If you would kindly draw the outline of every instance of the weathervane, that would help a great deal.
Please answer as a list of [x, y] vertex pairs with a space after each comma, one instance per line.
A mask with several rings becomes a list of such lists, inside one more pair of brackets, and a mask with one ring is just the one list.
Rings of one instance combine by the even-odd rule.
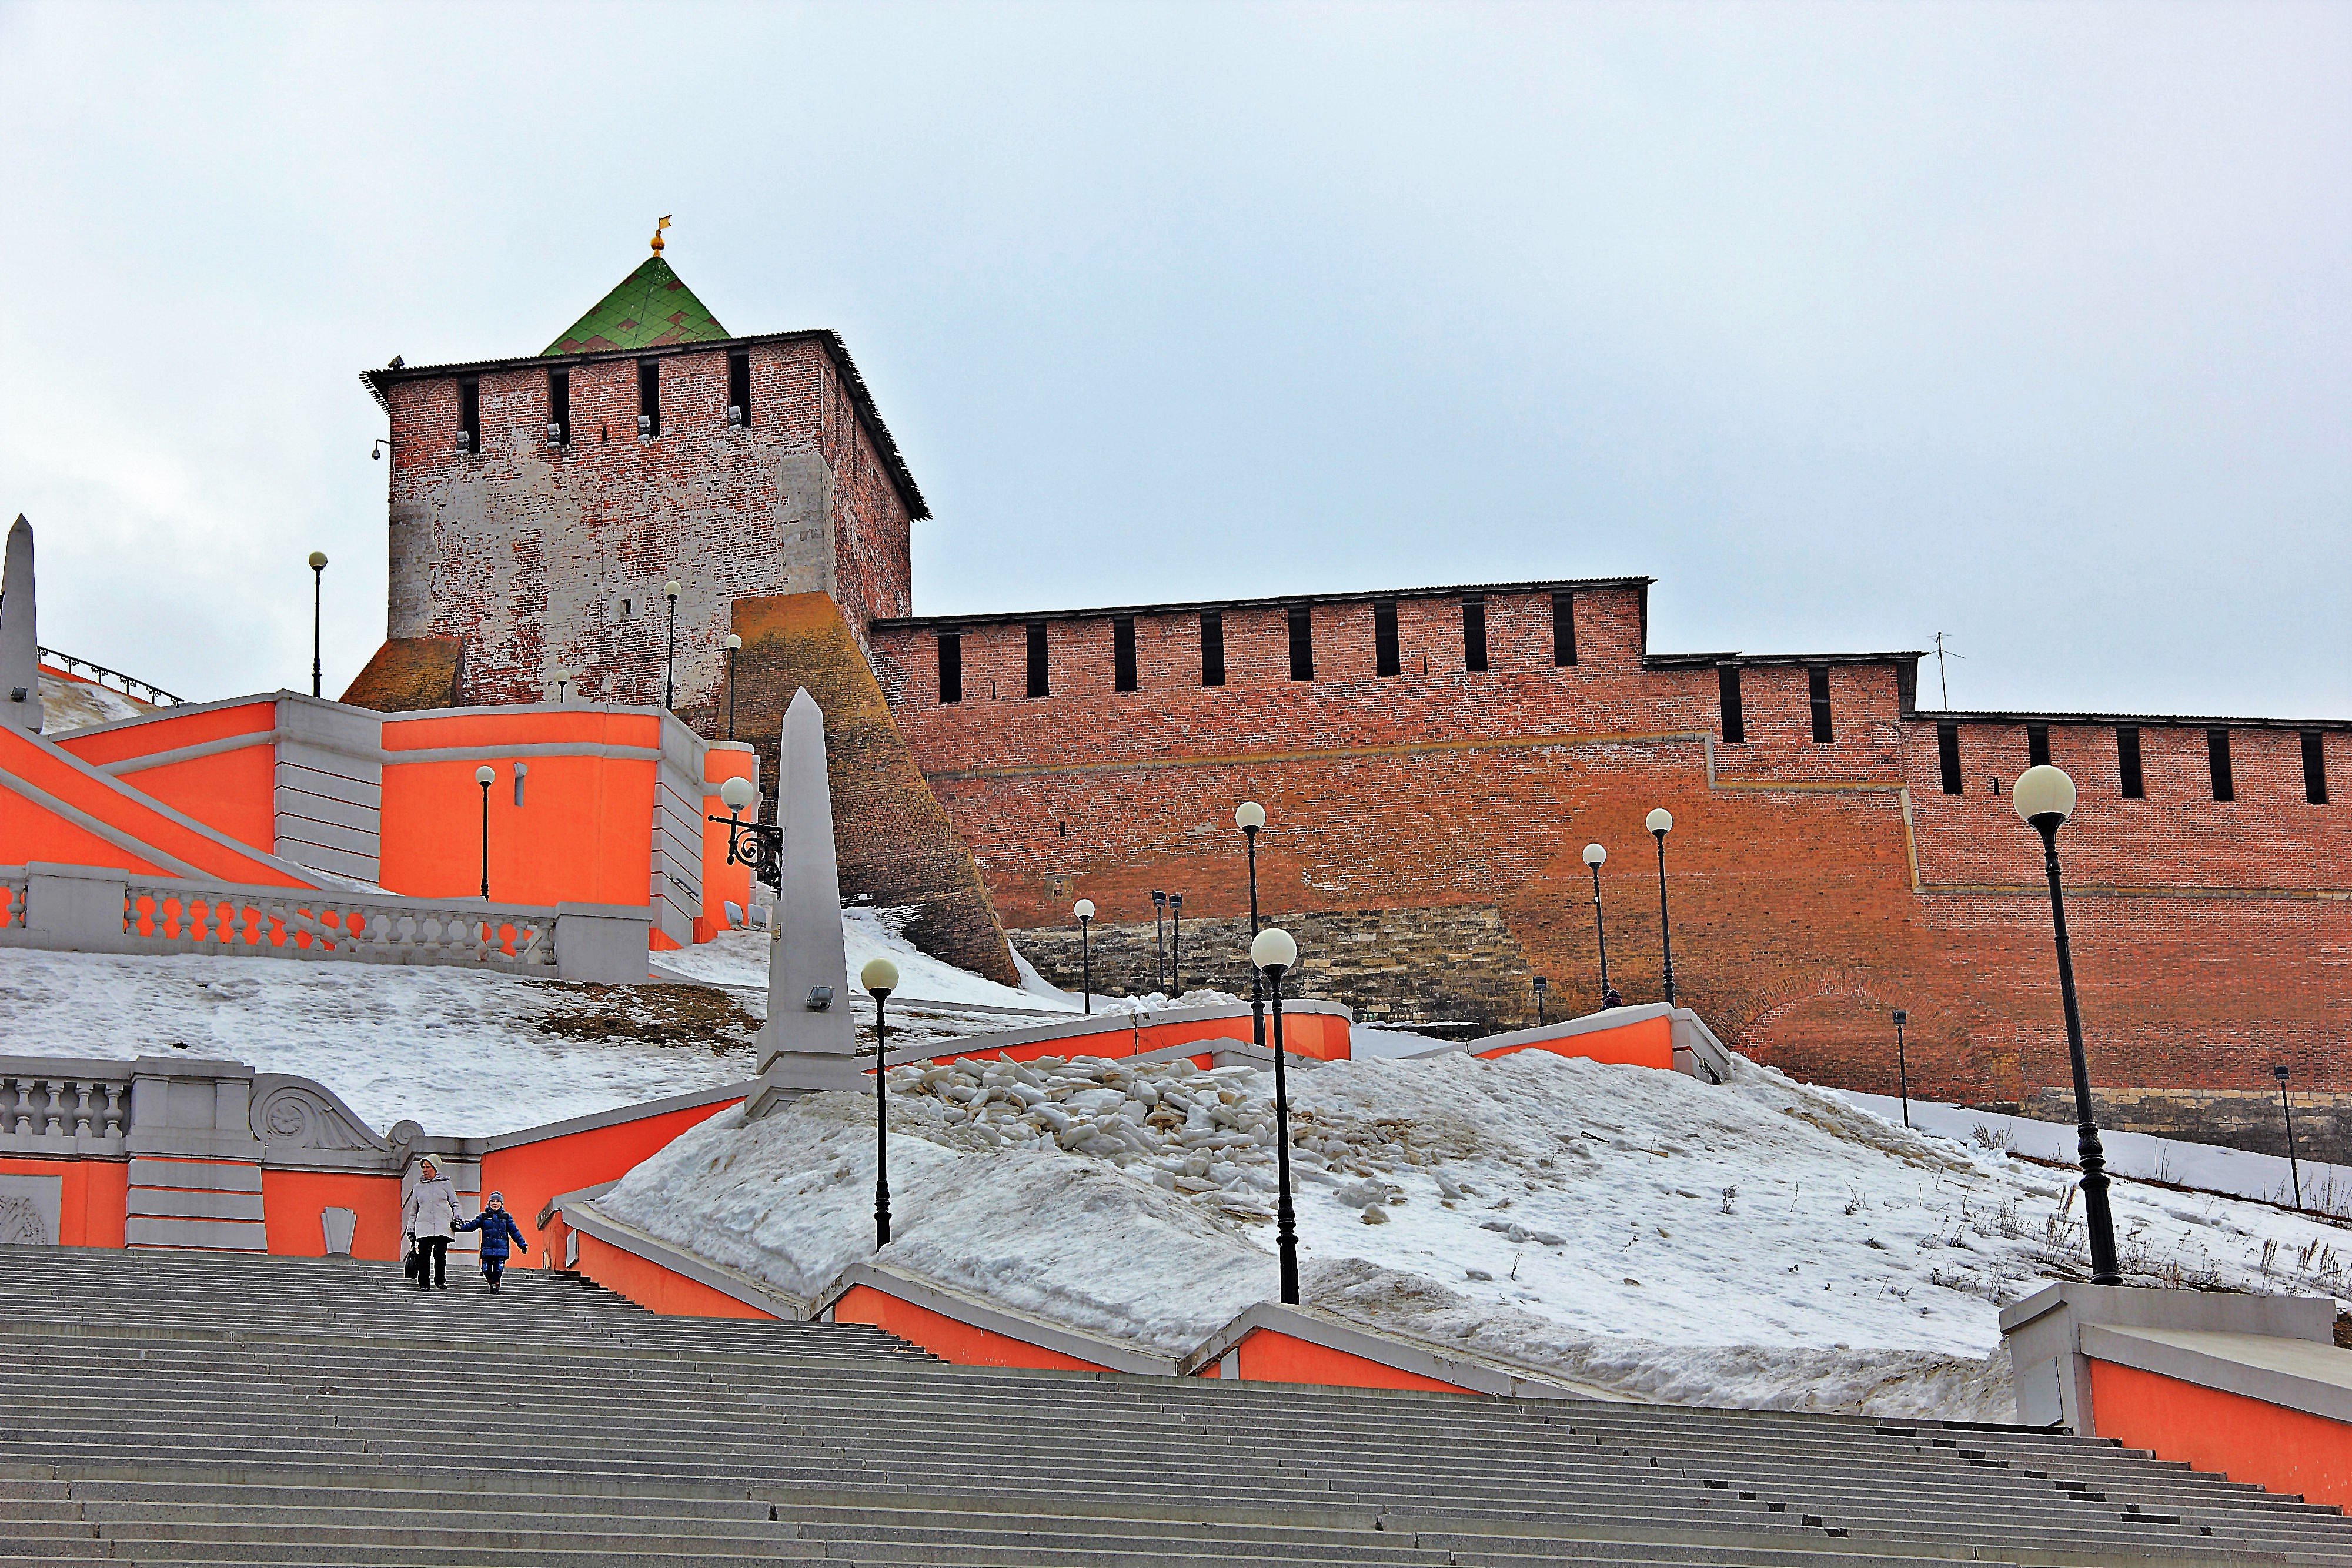
[[672, 225], [671, 215], [665, 214], [658, 217], [656, 230], [651, 241], [651, 250], [657, 256], [665, 249], [665, 243], [662, 236], [663, 231]]

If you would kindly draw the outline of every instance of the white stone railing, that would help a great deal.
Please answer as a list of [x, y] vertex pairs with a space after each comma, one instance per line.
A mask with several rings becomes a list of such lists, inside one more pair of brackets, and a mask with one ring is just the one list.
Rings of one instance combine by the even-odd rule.
[[542, 908], [414, 899], [384, 894], [332, 894], [315, 891], [236, 888], [169, 877], [127, 881], [121, 930], [134, 952], [239, 954], [261, 950], [269, 956], [400, 964], [458, 965], [552, 976], [556, 967], [555, 912]]
[[0, 946], [137, 955], [194, 953], [363, 963], [473, 967], [524, 976], [603, 983], [645, 982], [651, 909], [631, 906], [564, 904], [551, 908], [322, 889], [249, 886], [198, 879], [132, 874], [111, 868], [37, 864], [0, 868]]
[[121, 1156], [131, 1113], [131, 1077], [129, 1062], [13, 1057], [0, 1059], [0, 1154]]

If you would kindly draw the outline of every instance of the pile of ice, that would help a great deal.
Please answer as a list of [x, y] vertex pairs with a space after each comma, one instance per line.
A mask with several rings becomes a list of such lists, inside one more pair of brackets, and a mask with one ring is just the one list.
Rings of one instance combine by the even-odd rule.
[[[1909, 1133], [1817, 1090], [1743, 1062], [1720, 1088], [1669, 1072], [1527, 1052], [1501, 1059], [1342, 1061], [1291, 1073], [1294, 1186], [1309, 1304], [1639, 1398], [2001, 1420], [2013, 1411], [1999, 1348], [1997, 1309], [2052, 1279], [2084, 1275], [2080, 1205], [2066, 1176], [1956, 1141]], [[1270, 1074], [1083, 1058], [921, 1064], [893, 1071], [890, 1109], [894, 1240], [882, 1260], [1006, 1307], [1162, 1351], [1186, 1351], [1275, 1288]], [[758, 1124], [728, 1115], [688, 1134], [600, 1200], [620, 1218], [803, 1296], [872, 1252], [873, 1100], [818, 1095]], [[2126, 1265], [2140, 1281], [2217, 1288], [2345, 1291], [2341, 1229], [2271, 1207], [2125, 1182], [2114, 1193]]]

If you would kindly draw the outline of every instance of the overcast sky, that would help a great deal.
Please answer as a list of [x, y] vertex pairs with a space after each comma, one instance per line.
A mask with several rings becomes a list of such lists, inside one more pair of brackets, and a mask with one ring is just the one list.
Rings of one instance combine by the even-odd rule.
[[1949, 632], [1953, 706], [2343, 717], [2352, 705], [2352, 5], [1311, 6], [128, 6], [0, 5], [0, 515], [30, 514], [42, 554], [43, 641], [199, 698], [305, 683], [310, 549], [328, 550], [328, 687], [336, 694], [383, 635], [384, 465], [367, 455], [384, 422], [355, 378], [363, 367], [536, 352], [641, 259], [655, 215], [675, 214], [668, 257], [730, 330], [841, 329], [938, 516], [915, 531], [918, 612], [1019, 609], [1616, 573], [1653, 574], [1653, 648], [1810, 652], [1919, 648]]

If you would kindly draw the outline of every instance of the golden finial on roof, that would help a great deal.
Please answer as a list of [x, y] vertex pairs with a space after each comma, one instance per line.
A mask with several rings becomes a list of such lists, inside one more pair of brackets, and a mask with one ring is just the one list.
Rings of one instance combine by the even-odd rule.
[[664, 214], [658, 218], [656, 230], [651, 241], [651, 249], [657, 256], [664, 249], [666, 246], [661, 233], [671, 225], [671, 215]]

